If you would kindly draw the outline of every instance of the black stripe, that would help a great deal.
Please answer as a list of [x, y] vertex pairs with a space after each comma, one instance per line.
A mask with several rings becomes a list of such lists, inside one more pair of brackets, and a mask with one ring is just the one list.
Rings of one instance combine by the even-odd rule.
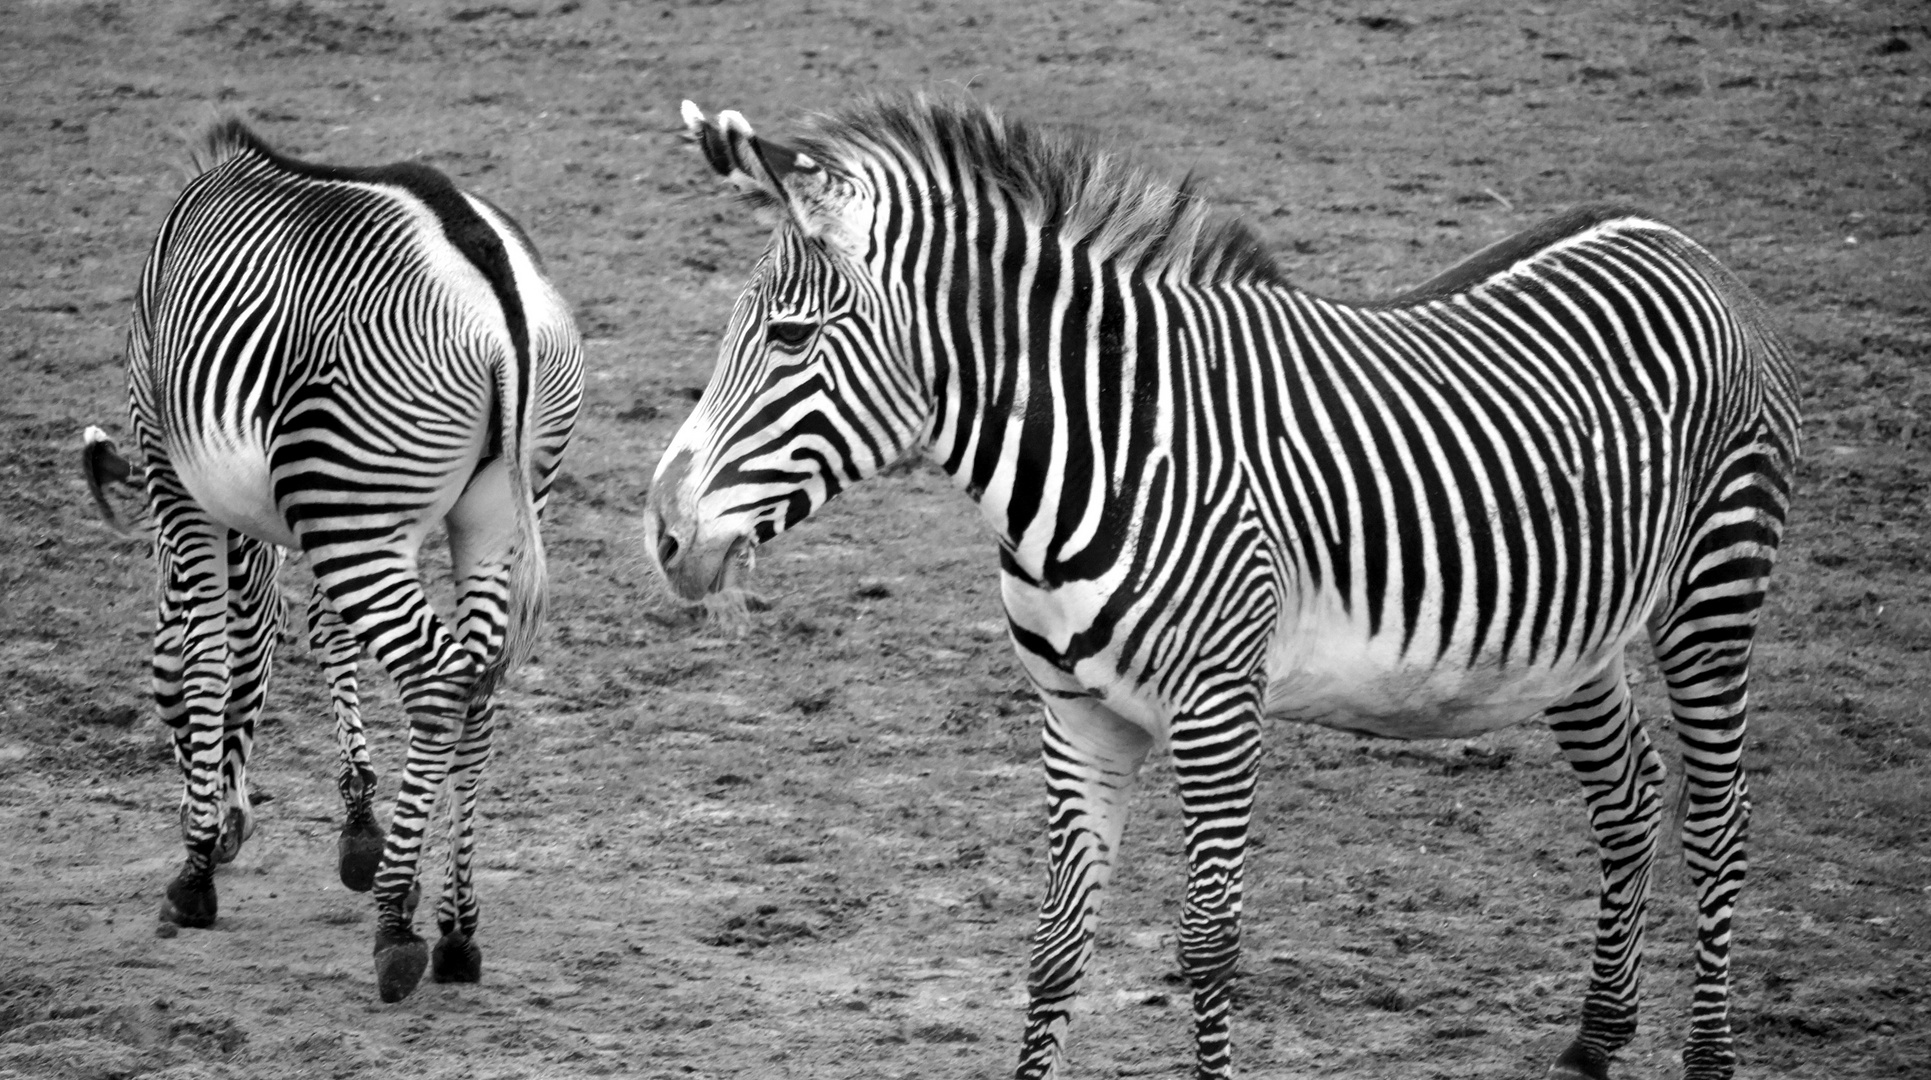
[[[509, 257], [498, 233], [475, 210], [446, 174], [419, 162], [401, 162], [377, 166], [341, 166], [309, 162], [277, 152], [237, 119], [228, 119], [209, 135], [211, 141], [222, 138], [257, 154], [288, 174], [321, 182], [350, 182], [397, 188], [420, 200], [436, 218], [446, 238], [485, 278], [499, 302], [519, 366], [529, 364], [528, 326]], [[520, 226], [512, 226], [517, 235], [523, 235]]]

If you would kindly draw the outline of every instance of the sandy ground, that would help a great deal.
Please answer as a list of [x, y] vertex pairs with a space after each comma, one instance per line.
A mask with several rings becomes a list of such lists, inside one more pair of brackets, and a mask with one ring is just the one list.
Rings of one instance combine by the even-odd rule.
[[[1003, 641], [990, 543], [945, 477], [913, 467], [864, 486], [764, 553], [760, 587], [772, 602], [738, 634], [667, 601], [652, 586], [635, 522], [652, 466], [706, 376], [730, 305], [763, 239], [677, 139], [677, 101], [742, 110], [764, 129], [867, 90], [953, 83], [1019, 116], [1088, 129], [1203, 189], [1262, 232], [1296, 280], [1321, 293], [1366, 297], [1412, 283], [1566, 205], [1611, 197], [1646, 207], [1695, 234], [1764, 295], [1802, 359], [1809, 455], [1755, 684], [1753, 871], [1737, 924], [1736, 1016], [1745, 1077], [1922, 1077], [1931, 1058], [1931, 757], [1928, 401], [1931, 397], [1931, 19], [1913, 2], [1026, 4], [455, 2], [81, 3], [0, 0], [0, 508], [0, 1077], [997, 1077], [1010, 1071], [1020, 1025], [1024, 946], [1043, 869], [1034, 710]], [[220, 110], [239, 112], [284, 150], [323, 161], [427, 160], [515, 213], [542, 247], [590, 342], [587, 409], [548, 528], [557, 610], [543, 653], [512, 689], [479, 827], [485, 980], [378, 1005], [368, 958], [372, 904], [335, 883], [333, 757], [318, 672], [300, 648], [286, 648], [256, 767], [261, 830], [222, 877], [217, 927], [156, 937], [159, 892], [178, 860], [173, 766], [144, 694], [153, 573], [143, 550], [95, 527], [73, 463], [84, 424], [125, 429], [120, 334], [141, 257], [185, 174], [182, 137]], [[1571, 1029], [1585, 968], [1594, 875], [1578, 789], [1533, 724], [1467, 743], [1389, 744], [1287, 728], [1272, 729], [1235, 1039], [1247, 1076], [1536, 1077]], [[1073, 1049], [1076, 1077], [1180, 1075], [1190, 1051], [1170, 932], [1180, 883], [1177, 811], [1163, 766], [1147, 773]], [[1671, 1077], [1687, 1004], [1689, 918], [1681, 872], [1669, 871], [1655, 913], [1647, 1019], [1618, 1076]], [[400, 760], [398, 709], [370, 669], [370, 720], [389, 795]]]

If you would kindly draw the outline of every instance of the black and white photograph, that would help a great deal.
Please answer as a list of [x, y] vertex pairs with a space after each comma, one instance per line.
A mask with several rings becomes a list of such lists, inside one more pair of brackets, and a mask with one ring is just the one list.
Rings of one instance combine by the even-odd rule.
[[1880, 1080], [1931, 1077], [1931, 7], [1919, 0], [1070, 0], [0, 0], [0, 1080], [1099, 1080]]

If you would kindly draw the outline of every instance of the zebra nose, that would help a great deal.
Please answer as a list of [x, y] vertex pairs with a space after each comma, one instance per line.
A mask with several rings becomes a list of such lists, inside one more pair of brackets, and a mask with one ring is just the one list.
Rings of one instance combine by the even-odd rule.
[[668, 530], [664, 530], [660, 532], [656, 547], [657, 557], [660, 565], [666, 569], [670, 568], [680, 552], [682, 546], [677, 538]]
[[[678, 560], [686, 548], [690, 529], [680, 529], [677, 517], [665, 513], [657, 507], [647, 506], [644, 515], [646, 545], [655, 553], [660, 570], [666, 573], [674, 571]], [[686, 534], [680, 538], [679, 532]]]
[[656, 554], [660, 568], [667, 573], [672, 571], [677, 560], [696, 531], [696, 524], [680, 497], [681, 489], [690, 469], [691, 455], [689, 451], [681, 451], [661, 462], [646, 499], [645, 525], [647, 541]]

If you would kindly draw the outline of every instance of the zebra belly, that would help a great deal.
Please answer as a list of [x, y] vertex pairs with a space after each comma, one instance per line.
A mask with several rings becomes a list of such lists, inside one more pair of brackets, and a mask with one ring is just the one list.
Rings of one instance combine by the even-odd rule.
[[222, 445], [175, 451], [172, 456], [177, 475], [199, 506], [220, 524], [253, 537], [292, 550], [298, 542], [276, 506], [266, 451], [259, 443], [239, 440]]
[[1409, 739], [1470, 737], [1528, 720], [1566, 698], [1603, 668], [1615, 651], [1568, 659], [1553, 665], [1508, 667], [1493, 663], [1463, 664], [1449, 659], [1439, 665], [1400, 655], [1397, 645], [1329, 639], [1326, 643], [1279, 646], [1270, 657], [1265, 708], [1270, 717], [1388, 738]]

